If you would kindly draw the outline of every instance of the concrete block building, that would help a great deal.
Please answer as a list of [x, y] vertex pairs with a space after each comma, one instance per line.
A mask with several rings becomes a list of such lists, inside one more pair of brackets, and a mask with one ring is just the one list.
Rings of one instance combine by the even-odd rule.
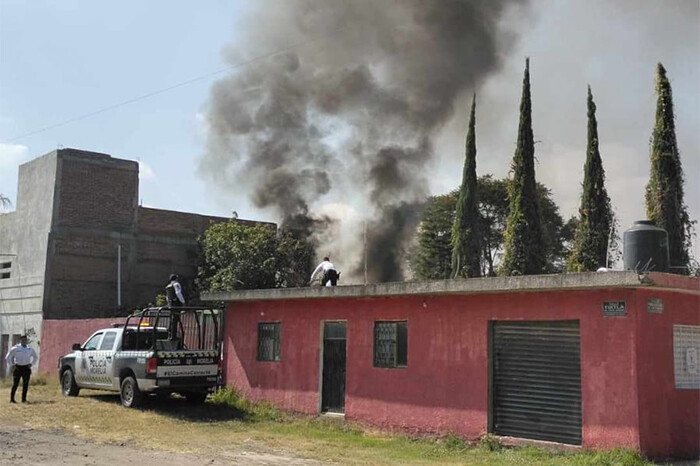
[[[197, 238], [213, 222], [228, 220], [223, 218], [149, 208], [139, 206], [139, 167], [136, 161], [114, 158], [106, 154], [70, 149], [59, 149], [20, 165], [16, 211], [0, 215], [0, 352], [4, 353], [25, 332], [40, 345], [33, 345], [40, 351], [42, 319], [81, 319], [116, 316], [154, 301], [157, 294], [162, 293], [170, 272], [183, 276], [186, 292], [188, 281], [195, 277], [198, 256]], [[0, 366], [0, 376], [7, 369]]]
[[391, 283], [371, 285], [221, 292], [205, 294], [204, 300], [226, 301], [223, 349], [225, 382], [250, 399], [268, 401], [282, 408], [311, 414], [329, 412], [344, 415], [346, 419], [409, 432], [454, 433], [473, 440], [488, 433], [507, 438], [547, 441], [589, 448], [631, 447], [651, 457], [697, 457], [700, 452], [700, 279], [659, 273], [616, 272]]

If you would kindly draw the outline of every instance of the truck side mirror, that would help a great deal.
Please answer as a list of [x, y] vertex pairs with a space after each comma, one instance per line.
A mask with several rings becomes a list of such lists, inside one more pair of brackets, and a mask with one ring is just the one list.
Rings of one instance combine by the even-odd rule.
[[72, 351], [81, 351], [82, 349], [81, 345], [78, 343], [74, 343], [72, 346]]

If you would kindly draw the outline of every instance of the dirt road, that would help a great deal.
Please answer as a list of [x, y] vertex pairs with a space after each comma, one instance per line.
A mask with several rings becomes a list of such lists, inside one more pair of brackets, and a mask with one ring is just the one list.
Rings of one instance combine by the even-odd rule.
[[106, 444], [85, 440], [59, 430], [43, 431], [27, 428], [6, 427], [0, 427], [0, 464], [62, 465], [88, 466], [104, 464], [127, 465], [137, 465], [141, 464], [174, 466], [205, 465], [227, 465], [234, 464], [258, 466], [265, 465], [320, 465], [321, 463], [305, 459], [300, 459], [287, 456], [256, 452], [254, 447], [249, 451], [223, 452], [216, 456], [208, 456], [141, 449], [123, 443], [115, 444]]

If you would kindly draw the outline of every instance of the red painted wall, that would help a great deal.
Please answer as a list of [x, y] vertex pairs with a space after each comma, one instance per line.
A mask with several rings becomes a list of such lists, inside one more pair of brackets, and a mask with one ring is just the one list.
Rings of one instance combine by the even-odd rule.
[[[700, 297], [696, 295], [651, 290], [646, 289], [637, 291], [637, 298], [642, 309], [637, 315], [637, 323], [639, 347], [638, 359], [640, 433], [641, 449], [652, 457], [670, 456], [671, 451], [675, 457], [698, 457], [700, 453], [700, 389], [675, 389], [673, 342], [673, 324], [700, 325]], [[648, 298], [661, 298], [665, 306], [662, 314], [649, 313], [645, 310]]]
[[[606, 290], [456, 295], [266, 301], [230, 303], [226, 317], [225, 344], [226, 381], [253, 399], [266, 399], [286, 409], [314, 413], [319, 411], [319, 365], [322, 320], [347, 320], [346, 418], [403, 430], [427, 432], [454, 432], [471, 439], [486, 434], [488, 411], [488, 373], [487, 332], [489, 320], [580, 320], [583, 427], [583, 446], [608, 447], [617, 446], [639, 448], [636, 343], [636, 290], [618, 288]], [[408, 367], [401, 369], [373, 368], [373, 325], [376, 320], [408, 320]], [[256, 362], [257, 322], [282, 321], [281, 362]], [[628, 315], [624, 317], [602, 317], [602, 302], [608, 300], [627, 300]]]
[[56, 374], [58, 370], [57, 366], [58, 358], [70, 352], [71, 348], [74, 343], [84, 343], [91, 334], [99, 329], [109, 327], [114, 323], [124, 323], [125, 318], [101, 318], [99, 319], [61, 320], [43, 320], [42, 325], [41, 356], [39, 369], [39, 373]]

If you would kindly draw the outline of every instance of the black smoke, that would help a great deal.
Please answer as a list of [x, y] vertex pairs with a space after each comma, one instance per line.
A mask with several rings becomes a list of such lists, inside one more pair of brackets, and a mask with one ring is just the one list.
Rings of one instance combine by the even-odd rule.
[[[336, 200], [364, 198], [367, 210], [369, 274], [373, 282], [403, 279], [401, 256], [418, 223], [420, 206], [428, 192], [427, 167], [433, 156], [432, 141], [439, 129], [451, 118], [460, 94], [476, 89], [499, 66], [507, 36], [501, 23], [506, 8], [516, 1], [439, 0], [287, 0], [283, 2], [257, 2], [243, 35], [249, 40], [227, 51], [232, 64], [279, 49], [285, 51], [236, 71], [213, 86], [206, 114], [210, 147], [201, 160], [200, 171], [230, 189], [246, 188], [257, 207], [276, 209], [284, 227], [302, 224], [307, 235], [319, 239], [331, 220], [314, 214], [313, 205], [324, 198]], [[361, 264], [362, 250], [343, 251], [344, 256], [354, 255], [356, 264]]]

